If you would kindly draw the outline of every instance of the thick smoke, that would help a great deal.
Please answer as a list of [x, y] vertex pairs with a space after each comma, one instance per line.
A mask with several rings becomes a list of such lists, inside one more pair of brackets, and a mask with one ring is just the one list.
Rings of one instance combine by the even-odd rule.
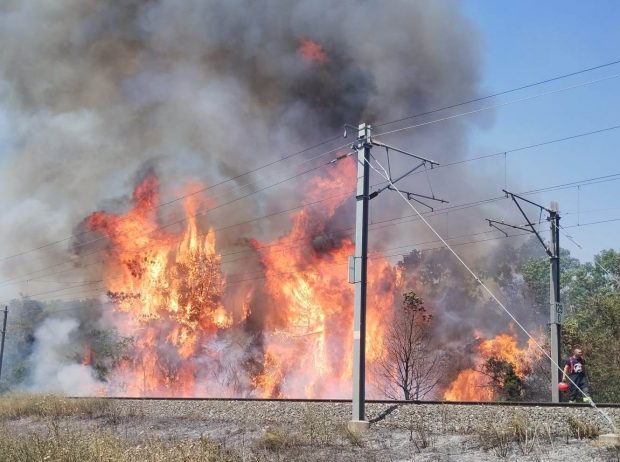
[[34, 334], [35, 340], [31, 361], [33, 368], [31, 374], [31, 390], [41, 392], [71, 394], [73, 396], [92, 396], [96, 394], [100, 385], [95, 372], [89, 365], [77, 364], [74, 356], [82, 353], [76, 349], [80, 345], [77, 343], [79, 323], [76, 319], [54, 319], [48, 318], [38, 327]]
[[[0, 233], [1, 255], [10, 255], [83, 230], [78, 224], [96, 208], [123, 211], [137, 178], [152, 170], [158, 173], [166, 199], [183, 193], [178, 186], [194, 179], [210, 186], [341, 132], [342, 123], [382, 122], [476, 97], [481, 66], [479, 37], [475, 29], [451, 1], [276, 1], [135, 0], [122, 2], [13, 0], [0, 7], [0, 146], [2, 203], [5, 219]], [[84, 271], [67, 273], [66, 280], [79, 281], [98, 277], [98, 267], [85, 257], [84, 235], [22, 258], [4, 261], [1, 270], [6, 280], [58, 262], [71, 261]], [[446, 163], [466, 154], [466, 122], [457, 120], [400, 137], [395, 143]], [[210, 214], [206, 220], [217, 228], [292, 206], [302, 197], [293, 181], [265, 194], [259, 194]], [[258, 181], [266, 185], [292, 172], [280, 165], [214, 190], [216, 205], [248, 192], [245, 184]], [[287, 223], [285, 218], [254, 222], [227, 232], [220, 244], [233, 245], [241, 237], [268, 239], [278, 236]], [[475, 180], [463, 175], [459, 183], [440, 173], [432, 176], [436, 193], [454, 201], [471, 187]], [[339, 245], [343, 235], [337, 230], [352, 225], [352, 215], [336, 217], [312, 244], [317, 251]], [[412, 241], [399, 227], [373, 233], [373, 244], [384, 248]], [[438, 307], [456, 307], [443, 317], [451, 328], [457, 326], [458, 290], [432, 297]], [[374, 208], [374, 219], [379, 220], [406, 213], [398, 199], [383, 194], [384, 205]], [[0, 286], [5, 297], [48, 290], [50, 286]], [[45, 350], [47, 323], [36, 332], [35, 356]], [[303, 52], [308, 40], [320, 47], [320, 57]], [[67, 340], [77, 326], [61, 321]], [[429, 186], [416, 180], [409, 185], [426, 194]], [[471, 228], [466, 218], [460, 218], [457, 226], [462, 233]], [[63, 363], [56, 356], [45, 359], [48, 369]], [[430, 234], [416, 227], [416, 240], [424, 241]], [[174, 211], [161, 211], [168, 218], [174, 218]], [[48, 378], [51, 369], [35, 373]], [[449, 254], [435, 257], [446, 264]], [[220, 338], [213, 348], [230, 341]]]
[[[148, 163], [156, 164], [169, 194], [182, 182], [194, 178], [211, 184], [341, 132], [343, 122], [385, 120], [475, 96], [480, 64], [476, 31], [450, 2], [377, 2], [348, 0], [337, 4], [313, 1], [278, 2], [165, 0], [155, 1], [106, 2], [61, 0], [44, 4], [29, 0], [9, 2], [0, 15], [1, 109], [7, 120], [2, 171], [3, 205], [7, 225], [2, 229], [3, 255], [48, 242], [52, 237], [69, 235], [77, 223], [105, 200], [130, 193], [135, 172]], [[463, 127], [455, 123], [433, 138], [437, 153], [447, 146], [458, 157], [464, 137]], [[316, 63], [299, 52], [301, 39], [313, 40], [322, 46], [329, 60]], [[238, 217], [251, 216], [260, 198], [238, 204]], [[65, 256], [61, 245], [47, 250], [54, 262]], [[36, 262], [20, 261], [20, 271], [41, 267], [39, 253]], [[240, 184], [253, 180], [244, 176]]]

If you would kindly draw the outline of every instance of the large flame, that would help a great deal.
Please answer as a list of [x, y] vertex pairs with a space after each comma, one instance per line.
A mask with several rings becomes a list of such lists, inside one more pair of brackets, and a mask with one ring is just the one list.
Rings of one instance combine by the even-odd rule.
[[[266, 288], [277, 308], [268, 324], [269, 330], [266, 336], [266, 348], [269, 361], [264, 373], [258, 378], [267, 397], [289, 396], [303, 390], [303, 396], [346, 396], [350, 394], [352, 362], [353, 287], [347, 283], [346, 267], [348, 256], [354, 254], [354, 243], [346, 236], [334, 242], [313, 242], [313, 236], [326, 236], [325, 225], [345, 198], [341, 196], [323, 203], [319, 214], [303, 211], [295, 216], [291, 232], [276, 241], [276, 246], [267, 246], [261, 254], [261, 261], [265, 268]], [[382, 321], [392, 306], [396, 279], [394, 269], [379, 255], [374, 255], [368, 275], [369, 310], [368, 314], [367, 345], [368, 360], [372, 362], [379, 357], [384, 334]], [[342, 163], [342, 168], [333, 171], [329, 178], [312, 180], [308, 188], [311, 197], [320, 193], [332, 197], [336, 191], [353, 190], [355, 163], [347, 161]], [[287, 370], [288, 374], [274, 373], [274, 369], [278, 371]]]
[[[133, 337], [134, 343], [129, 357], [112, 375], [113, 384], [124, 394], [191, 396], [221, 393], [222, 380], [209, 367], [210, 345], [232, 329], [242, 330], [242, 324], [250, 313], [250, 305], [258, 285], [262, 284], [268, 306], [263, 318], [258, 366], [235, 362], [220, 348], [217, 352], [219, 364], [226, 368], [236, 367], [234, 384], [225, 383], [229, 395], [239, 394], [270, 397], [313, 397], [350, 396], [353, 288], [347, 281], [347, 259], [355, 249], [348, 235], [326, 229], [327, 223], [355, 187], [355, 163], [347, 160], [339, 163], [324, 177], [311, 180], [306, 189], [312, 202], [331, 196], [317, 207], [302, 210], [292, 217], [292, 228], [289, 233], [271, 242], [250, 241], [259, 257], [264, 277], [249, 284], [227, 284], [213, 229], [202, 231], [195, 220], [196, 210], [204, 202], [192, 195], [185, 202], [185, 230], [179, 234], [164, 230], [158, 224], [156, 211], [159, 203], [158, 181], [153, 175], [147, 178], [134, 190], [134, 206], [122, 216], [97, 211], [88, 220], [89, 227], [108, 236], [109, 246], [104, 273], [109, 298], [114, 304], [121, 333]], [[383, 335], [383, 320], [391, 308], [396, 279], [394, 270], [381, 255], [374, 255], [369, 267], [368, 310], [368, 361], [379, 358]], [[244, 301], [241, 316], [222, 301], [232, 298]], [[239, 375], [245, 372], [249, 389], [239, 390]]]
[[89, 226], [105, 234], [110, 242], [109, 256], [104, 269], [104, 275], [110, 299], [114, 301], [117, 309], [128, 314], [127, 321], [121, 325], [123, 332], [135, 338], [135, 348], [132, 358], [123, 365], [124, 378], [127, 382], [127, 393], [137, 395], [164, 393], [182, 395], [194, 394], [195, 359], [199, 354], [204, 340], [221, 328], [230, 325], [232, 319], [220, 302], [225, 286], [225, 280], [220, 269], [220, 257], [215, 250], [215, 236], [212, 230], [204, 234], [199, 232], [195, 219], [195, 201], [191, 198], [185, 201], [186, 223], [185, 232], [181, 235], [165, 232], [156, 222], [156, 207], [159, 203], [158, 182], [154, 176], [149, 176], [133, 191], [134, 207], [124, 215], [114, 215], [101, 212], [94, 213], [88, 220]]
[[533, 361], [541, 356], [535, 343], [530, 339], [526, 347], [520, 349], [516, 336], [508, 333], [502, 333], [491, 339], [481, 339], [477, 333], [475, 338], [479, 341], [477, 352], [476, 368], [461, 370], [457, 376], [449, 386], [444, 393], [444, 399], [450, 401], [490, 401], [496, 398], [491, 383], [491, 379], [480, 371], [480, 367], [490, 358], [509, 362], [513, 367], [515, 372], [519, 377], [523, 378], [530, 373]]

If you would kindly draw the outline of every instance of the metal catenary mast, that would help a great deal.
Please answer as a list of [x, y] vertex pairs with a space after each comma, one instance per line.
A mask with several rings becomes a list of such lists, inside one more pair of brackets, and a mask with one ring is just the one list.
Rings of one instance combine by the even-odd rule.
[[[440, 164], [433, 161], [385, 144], [373, 139], [371, 135], [371, 126], [364, 123], [356, 127], [345, 125], [345, 138], [348, 130], [357, 131], [357, 138], [352, 147], [356, 153], [357, 165], [355, 255], [349, 259], [349, 282], [355, 285], [354, 310], [353, 345], [353, 381], [352, 420], [349, 427], [356, 430], [362, 430], [367, 427], [368, 423], [365, 419], [365, 356], [366, 334], [368, 236], [369, 201], [390, 187], [384, 186], [370, 193], [369, 181], [371, 153], [372, 147], [383, 147], [389, 157], [389, 151], [394, 151], [420, 161], [417, 165], [395, 179], [390, 178], [393, 184], [405, 178], [420, 168], [429, 165], [431, 168]], [[410, 199], [420, 201], [414, 197], [447, 202], [434, 197], [412, 193], [406, 193]]]
[[[506, 190], [501, 190], [511, 198], [525, 219], [527, 224], [522, 226], [509, 224], [502, 221], [487, 219], [489, 226], [496, 228], [507, 236], [506, 232], [499, 227], [503, 226], [526, 231], [534, 234], [542, 245], [550, 260], [550, 294], [549, 317], [551, 355], [552, 360], [551, 369], [551, 400], [555, 403], [559, 402], [559, 391], [557, 385], [560, 380], [559, 369], [552, 363], [561, 364], [561, 353], [560, 349], [561, 339], [561, 330], [563, 309], [560, 300], [560, 263], [559, 222], [560, 218], [558, 203], [552, 202], [549, 208], [545, 207]], [[524, 211], [519, 200], [539, 208], [541, 212], [548, 212], [547, 220], [550, 224], [550, 245], [546, 244], [544, 240]]]

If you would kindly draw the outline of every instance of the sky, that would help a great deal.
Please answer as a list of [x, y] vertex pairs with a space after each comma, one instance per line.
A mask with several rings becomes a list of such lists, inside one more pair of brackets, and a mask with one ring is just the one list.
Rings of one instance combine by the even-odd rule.
[[[474, 22], [481, 36], [483, 64], [482, 79], [482, 94], [499, 92], [556, 76], [619, 60], [620, 30], [620, 3], [616, 1], [538, 1], [498, 2], [479, 0], [463, 0], [463, 12]], [[494, 105], [609, 77], [605, 80], [497, 108], [489, 125], [473, 129], [470, 135], [470, 156], [484, 155], [610, 127], [620, 124], [620, 64], [619, 64], [486, 101], [484, 105]], [[519, 192], [585, 180], [619, 173], [618, 150], [620, 146], [620, 129], [541, 147], [508, 154], [505, 163], [503, 156], [477, 163], [482, 172], [488, 172], [497, 182], [498, 191], [506, 184], [508, 191]], [[546, 207], [551, 201], [558, 201], [565, 230], [582, 249], [562, 235], [560, 244], [581, 260], [589, 260], [602, 249], [617, 248], [620, 229], [620, 206], [617, 200], [620, 182], [616, 180], [527, 196]], [[608, 223], [585, 225], [594, 221], [615, 220]]]

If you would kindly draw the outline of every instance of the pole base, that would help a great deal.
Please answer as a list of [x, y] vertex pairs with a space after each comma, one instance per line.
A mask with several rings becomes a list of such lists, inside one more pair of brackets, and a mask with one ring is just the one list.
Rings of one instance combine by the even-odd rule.
[[370, 426], [370, 422], [363, 420], [365, 421], [357, 420], [352, 420], [348, 422], [347, 427], [350, 432], [360, 435], [366, 433], [368, 430]]
[[597, 438], [597, 442], [601, 444], [601, 445], [610, 446], [620, 446], [620, 434], [616, 433], [610, 433], [601, 435]]

